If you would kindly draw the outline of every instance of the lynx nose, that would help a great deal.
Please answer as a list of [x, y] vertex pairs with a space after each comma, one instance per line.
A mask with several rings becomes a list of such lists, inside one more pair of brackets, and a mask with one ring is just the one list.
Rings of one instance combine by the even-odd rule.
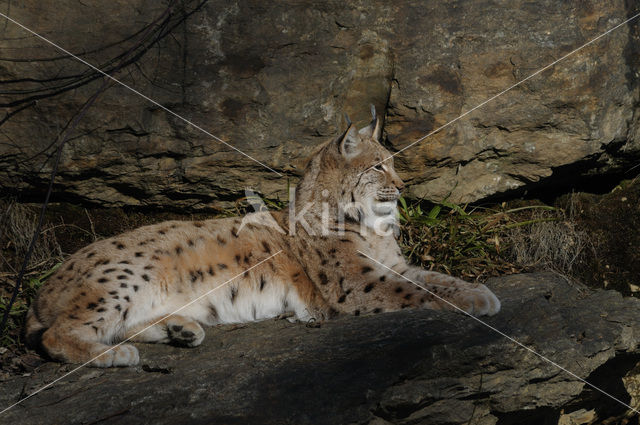
[[393, 185], [397, 188], [398, 191], [402, 191], [405, 185], [404, 183], [397, 174], [394, 173], [392, 180]]
[[389, 174], [390, 179], [392, 184], [398, 191], [402, 191], [405, 185], [404, 183], [394, 170], [392, 169]]

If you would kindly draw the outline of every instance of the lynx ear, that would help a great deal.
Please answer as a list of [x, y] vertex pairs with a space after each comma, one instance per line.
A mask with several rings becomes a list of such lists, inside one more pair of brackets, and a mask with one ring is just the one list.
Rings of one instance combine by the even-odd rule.
[[349, 160], [356, 156], [360, 153], [361, 144], [359, 136], [355, 126], [351, 125], [348, 129], [343, 137], [339, 143], [339, 150], [343, 157]]
[[365, 137], [375, 139], [373, 140], [380, 141], [380, 138], [382, 130], [382, 124], [381, 120], [377, 116], [375, 106], [371, 105], [372, 122], [366, 127], [362, 128], [359, 132], [359, 134]]
[[371, 105], [372, 114], [373, 116], [373, 120], [375, 124], [372, 136], [373, 139], [379, 142], [381, 138], [382, 132], [382, 119], [376, 116], [376, 113], [374, 105]]

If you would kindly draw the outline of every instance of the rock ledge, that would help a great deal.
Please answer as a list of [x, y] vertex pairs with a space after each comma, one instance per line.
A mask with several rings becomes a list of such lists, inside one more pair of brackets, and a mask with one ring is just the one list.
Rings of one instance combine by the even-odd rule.
[[[209, 329], [203, 345], [194, 349], [140, 344], [141, 366], [134, 368], [102, 370], [83, 368], [4, 414], [3, 422], [24, 424], [63, 423], [143, 423], [166, 424], [191, 423], [240, 424], [250, 423], [279, 424], [458, 424], [558, 423], [563, 408], [565, 413], [598, 415], [601, 419], [623, 414], [627, 409], [483, 325], [460, 314], [429, 311], [404, 311], [368, 317], [349, 317], [319, 324], [292, 324], [285, 321], [270, 321], [238, 326], [225, 326]], [[551, 273], [516, 275], [493, 279], [488, 284], [503, 301], [503, 311], [486, 322], [627, 403], [638, 405], [638, 394], [628, 394], [629, 382], [638, 381], [640, 354], [640, 299], [624, 298], [615, 291], [589, 292], [571, 285]], [[73, 369], [71, 365], [46, 363], [29, 376], [13, 378], [0, 384], [1, 409]]]

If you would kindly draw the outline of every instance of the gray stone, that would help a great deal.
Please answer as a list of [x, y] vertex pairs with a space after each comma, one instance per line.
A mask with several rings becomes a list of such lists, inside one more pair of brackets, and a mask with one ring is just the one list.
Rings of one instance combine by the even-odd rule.
[[[316, 2], [208, 1], [188, 17], [185, 25], [178, 22], [184, 11], [193, 11], [199, 3], [192, 0], [176, 7], [170, 23], [176, 27], [115, 77], [286, 176], [282, 178], [124, 88], [116, 85], [103, 94], [79, 124], [63, 154], [55, 198], [109, 206], [169, 207], [194, 210], [237, 199], [247, 185], [268, 196], [286, 198], [287, 181], [295, 182], [309, 156], [319, 144], [343, 131], [343, 111], [359, 124], [368, 121], [368, 105], [374, 103], [386, 120], [385, 135], [392, 149], [401, 149], [638, 12], [634, 2], [621, 0], [605, 2], [509, 1], [331, 1]], [[466, 202], [545, 185], [565, 184], [568, 178], [620, 172], [640, 162], [640, 135], [638, 77], [640, 56], [638, 20], [622, 27], [399, 155], [396, 162], [402, 177], [410, 183], [407, 195]], [[55, 92], [90, 76], [91, 70], [9, 22], [2, 22], [0, 73], [3, 82], [0, 103], [7, 106], [0, 142], [0, 189], [40, 199], [50, 173], [53, 142], [83, 104], [97, 89], [101, 78], [53, 96]], [[165, 3], [134, 0], [86, 3], [67, 0], [49, 3], [26, 0], [11, 3], [3, 10], [13, 18], [99, 67], [106, 67], [138, 42], [137, 31], [163, 13]]]
[[[142, 354], [140, 367], [103, 370], [82, 368], [5, 413], [2, 422], [28, 424], [59, 423], [164, 423], [269, 424], [434, 424], [557, 423], [562, 414], [594, 409], [600, 419], [623, 414], [627, 409], [592, 389], [576, 378], [473, 319], [461, 314], [423, 310], [406, 311], [363, 317], [346, 317], [318, 324], [290, 323], [284, 320], [210, 328], [202, 345], [193, 349], [156, 345], [137, 344]], [[634, 365], [640, 361], [640, 299], [624, 298], [615, 291], [587, 291], [549, 273], [500, 277], [487, 282], [503, 302], [504, 310], [495, 317], [481, 320], [627, 403], [631, 400], [623, 384], [633, 381]], [[0, 409], [74, 369], [72, 365], [45, 363], [29, 376], [12, 378], [0, 384]], [[628, 385], [636, 398], [635, 384]]]

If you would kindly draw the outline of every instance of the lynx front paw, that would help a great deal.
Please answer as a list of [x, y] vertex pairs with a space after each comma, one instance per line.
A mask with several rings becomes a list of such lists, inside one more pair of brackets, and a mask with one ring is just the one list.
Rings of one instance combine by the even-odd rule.
[[481, 284], [474, 288], [461, 289], [453, 304], [454, 304], [468, 313], [477, 316], [481, 316], [486, 315], [491, 316], [496, 314], [500, 311], [501, 305], [499, 299], [495, 296], [491, 290], [484, 285]]
[[131, 366], [135, 365], [139, 363], [139, 354], [137, 348], [129, 344], [123, 344], [110, 348], [90, 363], [90, 366], [107, 368], [108, 367]]
[[173, 318], [167, 322], [167, 333], [171, 342], [181, 346], [194, 347], [200, 345], [204, 338], [205, 334], [204, 330], [197, 322]]

